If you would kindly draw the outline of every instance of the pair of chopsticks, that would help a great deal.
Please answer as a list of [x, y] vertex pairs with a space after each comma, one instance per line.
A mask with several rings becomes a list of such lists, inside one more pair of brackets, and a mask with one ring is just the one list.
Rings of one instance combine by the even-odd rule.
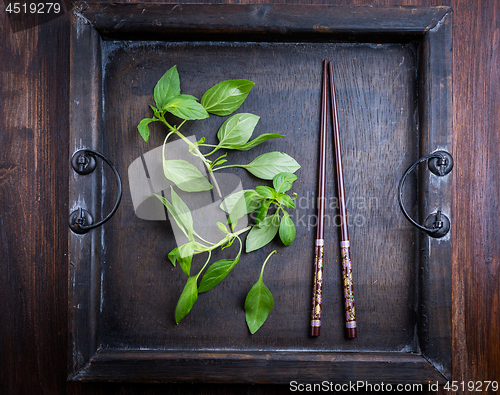
[[355, 338], [357, 334], [353, 291], [352, 278], [352, 269], [350, 255], [350, 244], [348, 231], [343, 174], [341, 149], [338, 116], [332, 63], [324, 60], [323, 65], [322, 97], [321, 104], [319, 172], [318, 191], [317, 232], [315, 244], [315, 265], [314, 286], [311, 321], [311, 336], [319, 336], [321, 327], [322, 299], [324, 243], [324, 229], [326, 170], [327, 112], [327, 65], [330, 85], [331, 111], [333, 128], [334, 146], [339, 212], [341, 220], [340, 232], [341, 236], [340, 243], [340, 248], [342, 261], [346, 332], [347, 338]]

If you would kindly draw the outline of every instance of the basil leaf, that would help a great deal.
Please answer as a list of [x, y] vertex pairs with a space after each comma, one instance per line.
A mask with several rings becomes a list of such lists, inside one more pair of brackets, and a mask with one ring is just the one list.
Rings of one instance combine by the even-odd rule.
[[150, 134], [148, 125], [152, 122], [157, 121], [157, 119], [155, 118], [146, 118], [141, 120], [137, 127], [140, 134], [147, 144], [149, 138], [149, 134]]
[[282, 205], [286, 206], [286, 207], [295, 209], [296, 207], [294, 201], [288, 195], [284, 194], [279, 194], [276, 198], [277, 201]]
[[273, 297], [270, 291], [263, 282], [262, 278], [259, 278], [256, 284], [252, 287], [247, 296], [245, 302], [245, 316], [248, 327], [252, 335], [263, 325], [272, 309], [273, 309], [274, 303]]
[[170, 180], [175, 183], [178, 188], [187, 192], [198, 192], [212, 189], [212, 185], [208, 181], [196, 167], [190, 163], [184, 160], [165, 160], [163, 164], [164, 175]]
[[171, 198], [173, 207], [177, 214], [179, 221], [183, 224], [185, 228], [193, 232], [193, 221], [190, 209], [182, 200], [171, 186]]
[[181, 267], [185, 274], [190, 275], [190, 270], [192, 259], [194, 252], [195, 243], [190, 242], [179, 247], [174, 248], [168, 255], [169, 259], [175, 268], [176, 264], [178, 260]]
[[255, 176], [262, 179], [271, 180], [278, 174], [284, 172], [288, 172], [293, 173], [299, 169], [300, 165], [290, 156], [284, 153], [275, 151], [263, 154], [254, 159], [249, 165], [239, 165], [246, 169]]
[[190, 276], [190, 271], [192, 259], [194, 251], [194, 243], [190, 242], [180, 246], [178, 249], [178, 254], [177, 258], [181, 267], [181, 268], [187, 276]]
[[199, 101], [199, 99], [194, 96], [186, 94], [180, 94], [175, 97], [179, 98], [189, 100]]
[[280, 173], [273, 178], [273, 185], [275, 189], [278, 193], [282, 193], [287, 191], [291, 189], [292, 185], [292, 184], [297, 178], [297, 176], [291, 173], [287, 172], [282, 172], [284, 173]]
[[258, 280], [252, 287], [247, 295], [244, 306], [246, 322], [251, 334], [253, 334], [263, 325], [274, 306], [274, 302], [272, 294], [263, 281], [263, 271], [266, 264], [271, 255], [277, 251], [273, 251], [266, 259], [264, 263]]
[[162, 196], [161, 195], [153, 194], [155, 196], [162, 202], [174, 219], [177, 225], [186, 236], [188, 235], [188, 229], [185, 228], [181, 220], [180, 219], [178, 214], [171, 203]]
[[253, 190], [246, 190], [242, 191], [239, 191], [228, 196], [220, 205], [221, 209], [225, 211], [230, 214], [229, 219], [229, 223], [231, 223], [233, 229], [235, 229], [237, 221], [244, 216], [256, 210], [260, 206], [259, 202], [261, 199], [257, 193]]
[[233, 145], [245, 144], [250, 138], [260, 118], [254, 114], [246, 113], [242, 113], [240, 114], [236, 114], [226, 120], [219, 129], [217, 136], [219, 140], [219, 146], [225, 148], [229, 148]]
[[189, 313], [192, 307], [196, 301], [198, 297], [197, 282], [197, 276], [193, 277], [189, 277], [180, 297], [177, 303], [175, 311], [175, 319], [177, 324]]
[[236, 265], [239, 262], [240, 258], [239, 256], [234, 259], [224, 259], [217, 261], [210, 266], [205, 273], [202, 279], [198, 288], [198, 292], [200, 293], [208, 291], [214, 287], [222, 281]]
[[295, 226], [292, 220], [287, 212], [284, 212], [284, 215], [280, 222], [279, 233], [280, 238], [285, 246], [288, 246], [293, 243], [296, 235], [296, 231]]
[[213, 168], [218, 165], [220, 165], [228, 161], [227, 160], [222, 158], [225, 158], [227, 155], [227, 153], [219, 157], [213, 161], [212, 160], [211, 167]]
[[266, 218], [270, 204], [272, 203], [272, 200], [266, 200], [268, 199], [261, 201], [260, 207], [258, 208], [256, 212], [256, 216], [257, 226], [261, 227], [262, 221]]
[[226, 162], [228, 161], [226, 159], [223, 159], [219, 160], [216, 164], [215, 162], [214, 166], [218, 165], [217, 166], [221, 165]]
[[259, 226], [254, 226], [250, 231], [246, 239], [246, 252], [250, 252], [258, 249], [268, 244], [274, 238], [278, 231], [279, 227], [279, 216], [275, 220], [276, 214], [272, 216], [267, 216], [264, 220], [260, 222]]
[[[226, 197], [221, 204], [220, 208], [226, 212], [231, 214], [236, 207], [240, 205], [245, 208], [245, 214], [248, 214], [254, 211], [257, 207], [257, 203], [252, 205], [258, 199], [254, 199], [259, 195], [253, 190], [240, 190]], [[252, 210], [250, 206], [254, 206]]]
[[208, 112], [213, 114], [223, 116], [228, 115], [237, 110], [245, 100], [255, 83], [244, 79], [234, 80], [222, 81], [211, 88], [202, 96], [201, 103]]
[[167, 100], [163, 108], [163, 109], [180, 118], [187, 120], [195, 120], [204, 119], [209, 117], [209, 115], [203, 106], [195, 100], [192, 96], [186, 95], [178, 95]]
[[168, 257], [174, 267], [176, 266], [176, 261], [178, 260], [179, 256], [179, 251], [178, 247], [175, 247], [168, 255]]
[[225, 147], [225, 148], [238, 150], [245, 151], [249, 150], [257, 146], [267, 140], [276, 138], [285, 137], [285, 136], [286, 135], [265, 133], [260, 135], [256, 138], [248, 143], [242, 144], [231, 145], [230, 147]]
[[275, 191], [271, 188], [267, 186], [257, 186], [255, 189], [256, 192], [260, 195], [266, 198], [272, 199], [274, 197], [274, 193]]
[[160, 79], [157, 83], [154, 89], [154, 98], [157, 108], [161, 110], [164, 106], [168, 98], [179, 95], [180, 93], [180, 83], [179, 76], [176, 65], [175, 65], [167, 71]]
[[227, 228], [223, 223], [219, 222], [216, 223], [220, 230], [224, 233], [229, 233], [229, 232]]

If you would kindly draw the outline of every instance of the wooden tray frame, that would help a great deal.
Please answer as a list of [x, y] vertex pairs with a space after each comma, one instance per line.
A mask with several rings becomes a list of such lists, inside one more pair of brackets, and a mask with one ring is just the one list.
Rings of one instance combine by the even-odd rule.
[[[101, 120], [100, 83], [100, 42], [104, 39], [160, 39], [205, 40], [359, 42], [383, 42], [419, 40], [419, 113], [420, 147], [422, 155], [440, 149], [452, 151], [451, 34], [451, 9], [447, 7], [353, 7], [317, 5], [179, 5], [77, 3], [72, 14], [70, 130], [71, 153], [82, 147], [99, 149], [98, 132]], [[277, 352], [239, 351], [234, 352], [113, 350], [100, 348], [97, 336], [99, 306], [99, 273], [97, 267], [98, 237], [94, 231], [84, 237], [69, 233], [69, 381], [132, 381], [289, 383], [292, 379], [301, 382], [345, 382], [359, 380], [392, 383], [424, 383], [451, 378], [451, 237], [439, 240], [422, 237], [425, 265], [420, 284], [421, 301], [420, 314], [425, 318], [418, 330], [422, 355], [398, 353], [354, 353], [281, 351]], [[439, 206], [449, 217], [451, 212], [451, 174], [444, 186], [422, 171], [421, 180], [423, 218]], [[71, 171], [70, 180], [70, 210], [83, 201], [91, 212], [98, 207], [95, 191], [99, 188], [92, 179], [76, 179]]]

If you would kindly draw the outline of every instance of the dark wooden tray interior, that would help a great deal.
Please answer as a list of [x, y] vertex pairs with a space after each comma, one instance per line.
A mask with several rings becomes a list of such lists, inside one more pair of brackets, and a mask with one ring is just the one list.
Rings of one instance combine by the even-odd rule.
[[[235, 163], [249, 163], [254, 157], [271, 150], [287, 152], [302, 164], [294, 190], [300, 196], [293, 217], [297, 226], [296, 242], [287, 249], [278, 240], [260, 251], [246, 255], [221, 287], [201, 296], [190, 315], [177, 326], [173, 320], [176, 301], [185, 282], [185, 274], [171, 266], [166, 256], [176, 245], [169, 223], [143, 220], [135, 215], [130, 195], [129, 179], [124, 176], [125, 197], [112, 222], [105, 227], [103, 242], [108, 253], [101, 263], [103, 292], [100, 342], [106, 347], [119, 348], [124, 346], [166, 348], [238, 348], [328, 350], [418, 351], [415, 329], [416, 289], [416, 231], [398, 211], [395, 188], [402, 172], [418, 158], [418, 141], [414, 119], [416, 62], [415, 48], [410, 44], [372, 46], [343, 44], [163, 43], [158, 44], [105, 42], [103, 46], [105, 57], [103, 151], [124, 174], [133, 160], [161, 144], [166, 134], [165, 127], [154, 127], [150, 144], [144, 143], [136, 129], [138, 122], [149, 115], [152, 88], [166, 69], [177, 63], [184, 92], [200, 97], [207, 88], [223, 79], [247, 78], [257, 83], [240, 112], [251, 112], [262, 116], [255, 133], [283, 133], [285, 138], [268, 142], [250, 151], [229, 153]], [[353, 244], [354, 275], [360, 335], [355, 341], [344, 340], [340, 263], [338, 246], [336, 198], [331, 139], [329, 146], [328, 195], [329, 200], [326, 256], [323, 333], [319, 339], [308, 338], [313, 261], [316, 211], [315, 207], [321, 75], [322, 58], [335, 59], [346, 171], [345, 175]], [[275, 248], [279, 251], [266, 270], [266, 281], [277, 298], [276, 306], [268, 323], [254, 336], [249, 336], [242, 307], [246, 293], [258, 276], [264, 257]], [[191, 123], [182, 130], [187, 135], [206, 136], [210, 144], [216, 143], [215, 135], [225, 116]], [[233, 170], [243, 181], [244, 188], [251, 188], [264, 183], [241, 170]], [[233, 248], [216, 254], [213, 260], [237, 253], [236, 243]], [[112, 204], [116, 193], [110, 185], [103, 201]], [[202, 265], [206, 257], [197, 255], [194, 266]]]
[[[96, 73], [98, 92], [93, 92], [98, 121], [93, 133], [83, 132], [72, 148], [95, 147], [111, 159], [122, 176], [124, 195], [117, 214], [92, 236], [72, 236], [73, 264], [83, 237], [92, 238], [90, 252], [84, 255], [91, 265], [81, 269], [93, 284], [78, 292], [70, 285], [70, 300], [85, 299], [88, 304], [84, 319], [75, 313], [70, 319], [74, 334], [69, 360], [79, 361], [77, 342], [83, 342], [90, 358], [94, 347], [97, 352], [154, 352], [176, 354], [184, 352], [277, 353], [345, 356], [347, 351], [374, 355], [373, 363], [384, 355], [421, 357], [436, 337], [441, 347], [433, 364], [437, 372], [419, 376], [423, 379], [449, 373], [451, 357], [446, 346], [451, 335], [449, 294], [442, 300], [431, 295], [439, 292], [440, 283], [423, 285], [432, 243], [406, 221], [397, 204], [397, 185], [403, 172], [432, 146], [421, 130], [428, 104], [419, 95], [422, 91], [422, 39], [418, 36], [386, 36], [378, 42], [325, 40], [323, 36], [297, 40], [238, 40], [209, 38], [166, 41], [132, 40], [128, 31], [121, 40], [119, 31], [91, 36], [97, 49], [87, 64]], [[169, 221], [146, 221], [135, 216], [126, 169], [136, 158], [161, 145], [167, 131], [160, 125], [152, 126], [149, 145], [142, 140], [136, 127], [141, 119], [149, 116], [155, 82], [173, 65], [178, 65], [182, 92], [200, 97], [210, 87], [221, 80], [247, 78], [256, 84], [239, 112], [252, 112], [262, 117], [254, 133], [283, 133], [286, 138], [271, 140], [247, 152], [228, 152], [232, 163], [247, 163], [265, 151], [283, 151], [294, 157], [301, 165], [293, 191], [298, 194], [297, 209], [292, 216], [298, 232], [293, 246], [285, 247], [277, 240], [261, 250], [245, 255], [224, 282], [209, 292], [201, 295], [189, 315], [177, 326], [174, 320], [175, 306], [187, 276], [178, 268], [172, 267], [166, 256], [176, 245]], [[336, 197], [331, 132], [328, 141], [327, 218], [322, 333], [318, 339], [308, 336], [312, 291], [318, 161], [321, 60], [333, 60], [336, 79], [352, 249], [354, 287], [359, 338], [348, 341], [344, 336], [343, 301], [339, 258]], [[246, 294], [258, 277], [262, 261], [273, 248], [279, 252], [267, 265], [264, 281], [275, 297], [275, 306], [264, 326], [253, 337], [246, 328], [243, 306]], [[117, 192], [108, 168], [99, 171], [93, 195], [97, 217], [110, 211]], [[182, 128], [185, 135], [205, 136], [208, 143], [216, 143], [216, 131], [226, 117], [211, 116], [209, 120], [189, 122]], [[423, 214], [422, 195], [415, 194], [416, 176], [407, 182], [405, 203], [414, 219]], [[228, 169], [242, 179], [244, 189], [267, 184], [242, 170]], [[88, 375], [87, 379], [127, 379], [123, 372]], [[423, 316], [429, 303], [440, 317], [437, 326]], [[240, 381], [262, 381], [247, 375], [237, 379], [219, 374], [217, 380]], [[213, 254], [212, 261], [235, 254], [237, 247]], [[82, 378], [78, 362], [70, 363], [74, 378]], [[72, 73], [74, 93], [77, 79], [84, 77], [85, 69]], [[131, 380], [152, 379], [145, 374], [131, 374]], [[195, 257], [193, 267], [202, 267], [205, 257]], [[449, 238], [439, 242], [448, 251]], [[79, 271], [69, 274], [78, 280]]]

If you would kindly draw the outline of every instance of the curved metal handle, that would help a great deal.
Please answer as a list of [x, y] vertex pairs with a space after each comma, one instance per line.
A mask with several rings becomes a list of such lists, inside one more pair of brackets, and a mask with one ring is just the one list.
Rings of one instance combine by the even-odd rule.
[[448, 217], [439, 210], [435, 213], [429, 215], [424, 222], [425, 227], [419, 224], [411, 218], [404, 207], [402, 200], [404, 182], [405, 182], [407, 176], [421, 163], [425, 161], [429, 161], [428, 164], [429, 170], [434, 174], [438, 176], [445, 176], [453, 169], [453, 158], [447, 151], [437, 151], [419, 159], [406, 170], [401, 179], [398, 188], [398, 200], [400, 208], [407, 219], [417, 228], [425, 232], [430, 236], [436, 238], [441, 238], [449, 232], [450, 228], [450, 222]]
[[122, 194], [122, 181], [116, 168], [110, 160], [102, 154], [96, 151], [89, 149], [82, 149], [76, 152], [75, 152], [71, 160], [72, 167], [78, 174], [83, 175], [89, 174], [94, 171], [96, 164], [96, 160], [95, 156], [99, 157], [109, 165], [116, 177], [118, 189], [118, 196], [114, 206], [110, 213], [102, 220], [94, 224], [92, 215], [86, 210], [81, 208], [81, 207], [71, 213], [69, 219], [69, 225], [72, 231], [78, 234], [84, 234], [91, 230], [100, 226], [110, 219], [117, 209], [121, 200]]

